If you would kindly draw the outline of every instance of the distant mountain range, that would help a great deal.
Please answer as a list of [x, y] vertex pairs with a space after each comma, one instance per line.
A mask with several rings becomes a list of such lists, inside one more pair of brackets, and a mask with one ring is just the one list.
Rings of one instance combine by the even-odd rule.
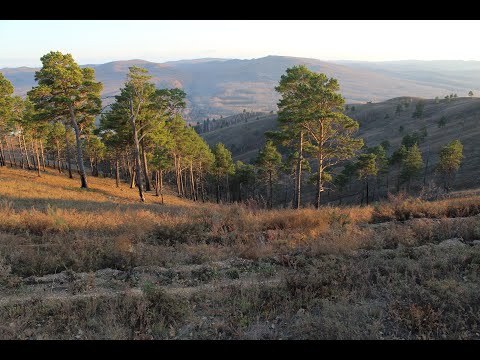
[[[186, 91], [188, 100], [188, 118], [192, 121], [235, 114], [244, 111], [267, 111], [276, 110], [278, 95], [274, 89], [287, 67], [303, 64], [313, 71], [324, 73], [339, 80], [342, 93], [349, 103], [377, 102], [400, 96], [413, 96], [429, 98], [442, 97], [454, 92], [463, 97], [471, 90], [476, 94], [480, 92], [480, 61], [393, 61], [389, 62], [323, 61], [315, 59], [280, 56], [268, 56], [262, 58], [246, 60], [230, 59], [207, 59], [186, 60], [157, 63], [140, 60], [116, 61], [103, 64], [85, 65], [95, 69], [97, 79], [104, 83], [103, 99], [105, 104], [110, 103], [123, 85], [129, 66], [136, 65], [147, 68], [153, 77], [152, 81], [159, 87], [180, 87]], [[37, 68], [19, 67], [17, 68], [4, 68], [0, 70], [14, 85], [16, 93], [23, 96], [35, 85], [34, 74]]]

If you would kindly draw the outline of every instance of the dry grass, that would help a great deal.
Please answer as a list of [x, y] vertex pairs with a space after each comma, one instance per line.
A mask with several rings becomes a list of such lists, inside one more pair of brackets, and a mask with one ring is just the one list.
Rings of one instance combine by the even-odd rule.
[[[91, 190], [79, 190], [77, 180], [47, 172], [40, 179], [28, 171], [1, 168], [0, 179], [0, 291], [9, 295], [28, 292], [29, 277], [66, 272], [93, 274], [99, 270], [109, 268], [125, 271], [124, 280], [116, 280], [115, 286], [130, 289], [141, 287], [141, 294], [128, 292], [110, 297], [46, 300], [32, 297], [29, 301], [14, 305], [0, 305], [0, 324], [0, 338], [217, 338], [330, 338], [334, 339], [431, 338], [478, 338], [480, 323], [478, 272], [480, 268], [480, 246], [472, 244], [480, 238], [479, 195], [472, 193], [432, 202], [404, 197], [394, 197], [374, 207], [326, 207], [320, 210], [271, 210], [251, 209], [243, 205], [225, 205], [193, 203], [169, 194], [165, 197], [166, 205], [160, 205], [158, 199], [148, 193], [146, 205], [138, 203], [136, 191], [123, 185], [118, 190], [111, 179], [89, 178]], [[182, 295], [188, 302], [163, 292], [165, 284], [181, 287], [205, 284], [206, 288], [189, 290]], [[149, 275], [150, 283], [135, 277], [139, 269], [147, 267], [158, 269]], [[442, 245], [442, 241], [454, 238], [460, 239], [451, 246]]]
[[434, 201], [427, 201], [413, 197], [409, 197], [402, 193], [396, 196], [389, 196], [388, 200], [380, 202], [375, 208], [372, 215], [374, 221], [378, 222], [385, 221], [398, 220], [402, 221], [414, 218], [430, 218], [453, 217], [466, 217], [480, 214], [480, 196], [469, 196], [458, 198], [452, 198]]

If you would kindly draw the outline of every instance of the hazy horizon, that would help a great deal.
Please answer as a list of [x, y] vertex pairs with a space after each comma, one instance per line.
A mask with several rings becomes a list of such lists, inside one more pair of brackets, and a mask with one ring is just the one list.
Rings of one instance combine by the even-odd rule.
[[2, 39], [2, 54], [0, 58], [0, 68], [11, 67], [40, 67], [40, 57], [52, 50], [71, 53], [79, 64], [96, 64], [131, 59], [140, 59], [156, 63], [207, 58], [238, 59], [254, 59], [272, 55], [310, 58], [328, 61], [371, 61], [448, 60], [480, 61], [480, 48], [472, 46], [468, 36], [480, 31], [480, 21], [401, 20], [345, 20], [341, 21], [285, 20], [227, 20], [173, 20], [163, 21], [141, 20], [129, 21], [107, 20], [76, 20], [72, 21], [54, 20], [1, 20], [0, 25], [0, 35]]
[[[160, 64], [172, 62], [192, 61], [203, 60], [209, 60], [213, 61], [220, 60], [224, 61], [233, 60], [253, 60], [273, 56], [295, 58], [303, 58], [335, 63], [346, 63], [350, 62], [361, 63], [363, 62], [368, 63], [385, 63], [408, 62], [426, 62], [424, 63], [433, 62], [480, 62], [480, 60], [447, 59], [434, 59], [430, 60], [412, 59], [388, 60], [364, 60], [344, 59], [328, 60], [302, 56], [286, 55], [279, 55], [269, 54], [261, 57], [245, 58], [236, 57], [228, 58], [211, 57], [193, 58], [185, 58], [173, 60], [156, 61], [140, 58], [133, 58], [117, 59], [103, 62], [93, 63], [79, 63], [80, 66], [86, 66], [91, 65], [98, 66], [113, 62], [145, 61], [151, 63], [156, 63]], [[0, 69], [19, 68], [25, 67], [26, 68], [41, 68], [41, 63], [34, 66], [25, 65], [11, 66], [6, 66], [0, 67]]]

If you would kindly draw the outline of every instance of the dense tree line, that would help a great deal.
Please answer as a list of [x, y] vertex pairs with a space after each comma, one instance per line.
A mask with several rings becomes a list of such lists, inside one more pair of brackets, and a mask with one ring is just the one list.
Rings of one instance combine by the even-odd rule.
[[[41, 58], [42, 68], [34, 74], [37, 84], [23, 99], [15, 95], [12, 84], [0, 73], [0, 165], [33, 170], [40, 176], [49, 167], [72, 178], [76, 171], [79, 175], [82, 188], [88, 188], [88, 176], [115, 178], [117, 188], [123, 181], [138, 190], [140, 201], [145, 201], [145, 192], [163, 198], [166, 183], [180, 196], [196, 201], [237, 202], [252, 202], [262, 207], [289, 206], [296, 208], [302, 207], [302, 187], [309, 182], [316, 187], [314, 206], [321, 207], [322, 193], [336, 191], [339, 201], [354, 188], [360, 189], [359, 202], [367, 204], [379, 198], [381, 193], [404, 190], [410, 192], [424, 172], [424, 185], [428, 166], [428, 156], [425, 163], [418, 146], [428, 135], [426, 128], [405, 135], [400, 146], [393, 150], [388, 140], [368, 148], [356, 134], [360, 124], [346, 115], [337, 80], [311, 71], [304, 66], [288, 68], [276, 88], [281, 96], [278, 105], [278, 131], [266, 133], [267, 140], [252, 163], [234, 162], [230, 151], [221, 142], [211, 149], [199, 135], [196, 127], [188, 127], [183, 117], [186, 94], [182, 89], [156, 89], [146, 69], [134, 66], [129, 68], [125, 83], [108, 110], [102, 109], [100, 95], [103, 85], [96, 81], [93, 69], [80, 67], [71, 55], [52, 51]], [[456, 140], [441, 149], [435, 171], [442, 180], [445, 191], [449, 191], [463, 156], [463, 145]], [[245, 112], [231, 121], [246, 121], [257, 114]], [[414, 116], [422, 117], [423, 103], [419, 102]]]
[[202, 134], [226, 127], [228, 127], [240, 123], [246, 123], [250, 120], [258, 119], [258, 118], [267, 114], [263, 112], [246, 111], [248, 110], [244, 109], [242, 113], [234, 115], [229, 116], [224, 118], [222, 117], [218, 119], [212, 118], [213, 119], [208, 118], [202, 121], [203, 122], [198, 121], [194, 128], [198, 134]]

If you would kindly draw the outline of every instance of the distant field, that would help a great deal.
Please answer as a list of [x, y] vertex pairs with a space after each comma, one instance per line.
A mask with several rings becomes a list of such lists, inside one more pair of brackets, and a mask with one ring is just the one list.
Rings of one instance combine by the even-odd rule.
[[480, 191], [456, 192], [449, 198], [434, 202], [398, 197], [371, 207], [327, 207], [317, 211], [313, 209], [267, 211], [244, 206], [194, 203], [167, 193], [164, 206], [149, 192], [145, 204], [138, 203], [138, 193], [123, 183], [117, 190], [114, 180], [90, 177], [88, 190], [79, 189], [77, 180], [49, 171], [38, 178], [36, 172], [0, 167], [0, 339], [475, 339], [480, 340], [480, 278]]

